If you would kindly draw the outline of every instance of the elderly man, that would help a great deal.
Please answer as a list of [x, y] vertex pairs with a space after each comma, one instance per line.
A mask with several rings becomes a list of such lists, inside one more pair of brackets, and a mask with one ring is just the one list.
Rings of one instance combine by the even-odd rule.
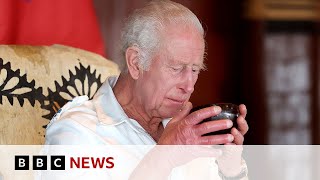
[[188, 114], [192, 107], [189, 100], [200, 72], [204, 67], [204, 56], [205, 50], [204, 31], [197, 17], [188, 9], [180, 4], [165, 0], [163, 1], [152, 1], [142, 8], [135, 11], [129, 18], [123, 30], [122, 37], [122, 56], [127, 66], [118, 77], [110, 77], [101, 87], [93, 99], [89, 101], [84, 97], [76, 98], [61, 109], [48, 126], [46, 134], [46, 144], [94, 144], [139, 145], [184, 145], [243, 144], [245, 133], [249, 130], [245, 119], [246, 109], [245, 105], [240, 105], [240, 115], [237, 121], [239, 129], [233, 128], [230, 134], [207, 136], [201, 136], [207, 133], [232, 127], [232, 122], [227, 119], [199, 124], [203, 119], [216, 115], [221, 111], [220, 107], [210, 107]]

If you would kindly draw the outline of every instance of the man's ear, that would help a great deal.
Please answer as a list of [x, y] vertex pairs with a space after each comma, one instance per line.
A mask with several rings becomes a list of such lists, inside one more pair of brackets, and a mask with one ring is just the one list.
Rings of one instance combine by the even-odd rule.
[[139, 57], [139, 53], [140, 49], [136, 46], [131, 46], [127, 48], [125, 56], [126, 57], [126, 61], [128, 69], [128, 71], [133, 79], [138, 79], [140, 74]]

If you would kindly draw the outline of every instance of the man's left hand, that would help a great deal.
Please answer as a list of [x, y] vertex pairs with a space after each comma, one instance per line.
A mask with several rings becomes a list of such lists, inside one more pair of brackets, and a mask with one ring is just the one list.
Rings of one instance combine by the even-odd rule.
[[237, 119], [238, 129], [236, 128], [232, 128], [231, 133], [234, 137], [234, 139], [233, 143], [238, 145], [242, 145], [244, 141], [244, 135], [248, 132], [249, 128], [249, 127], [246, 120], [245, 119], [247, 112], [246, 106], [244, 104], [240, 104], [242, 105], [239, 105], [240, 116]]

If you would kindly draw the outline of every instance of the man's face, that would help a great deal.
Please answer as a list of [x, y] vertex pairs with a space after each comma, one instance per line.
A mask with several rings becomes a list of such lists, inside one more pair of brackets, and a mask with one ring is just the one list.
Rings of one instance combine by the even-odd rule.
[[137, 82], [137, 86], [139, 94], [139, 98], [143, 107], [149, 115], [155, 117], [168, 118], [174, 116], [183, 106], [189, 99], [192, 93], [200, 71], [203, 67], [204, 43], [203, 37], [196, 31], [194, 29], [188, 28], [182, 30], [174, 27], [169, 27], [165, 33], [165, 36], [161, 47], [155, 55], [148, 71], [145, 70]]

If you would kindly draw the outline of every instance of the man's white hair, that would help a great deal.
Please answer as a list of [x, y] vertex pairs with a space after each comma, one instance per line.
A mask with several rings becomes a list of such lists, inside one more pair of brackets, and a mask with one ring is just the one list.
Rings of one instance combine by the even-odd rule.
[[[148, 3], [147, 5], [140, 9], [135, 10], [131, 16], [127, 20], [121, 34], [121, 57], [123, 58], [123, 62], [125, 62], [125, 54], [127, 49], [132, 46], [137, 46], [140, 50], [138, 55], [139, 61], [139, 65], [142, 70], [148, 70], [154, 53], [159, 49], [161, 42], [161, 36], [167, 25], [177, 24], [177, 28], [183, 28], [186, 26], [194, 26], [198, 30], [200, 34], [204, 37], [204, 30], [199, 20], [194, 13], [184, 6], [178, 3], [167, 0], [155, 0]], [[125, 63], [125, 67], [121, 67], [122, 71], [127, 72], [127, 67]]]

